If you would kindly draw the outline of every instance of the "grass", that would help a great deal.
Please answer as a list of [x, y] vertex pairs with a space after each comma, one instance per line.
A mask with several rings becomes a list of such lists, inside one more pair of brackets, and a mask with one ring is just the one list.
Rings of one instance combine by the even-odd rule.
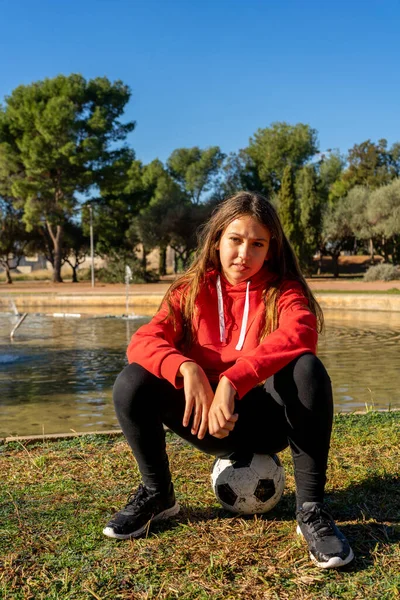
[[[11, 276], [12, 280], [16, 282], [21, 281], [29, 281], [33, 282], [46, 281], [51, 281], [53, 276], [53, 271], [50, 269], [38, 269], [28, 273], [18, 272], [14, 270], [11, 271]], [[69, 266], [64, 266], [61, 270], [61, 276], [67, 280], [72, 280], [72, 270]], [[6, 283], [6, 278], [3, 272], [0, 276], [0, 283]], [[88, 271], [87, 269], [79, 271], [79, 277], [84, 271]]]
[[341, 528], [350, 540], [356, 556], [355, 563], [341, 571], [320, 571], [310, 564], [304, 542], [295, 535], [293, 474], [288, 450], [280, 455], [286, 470], [287, 484], [283, 498], [272, 512], [262, 517], [235, 518], [218, 507], [209, 482], [212, 459], [187, 445], [172, 434], [168, 434], [168, 447], [177, 495], [182, 508], [178, 516], [151, 529], [147, 538], [119, 542], [104, 537], [100, 531], [112, 512], [119, 509], [129, 493], [140, 481], [123, 437], [90, 436], [55, 442], [42, 441], [27, 445], [15, 442], [0, 446], [0, 598], [5, 600], [54, 599], [166, 599], [261, 600], [370, 599], [391, 600], [400, 597], [400, 509], [399, 462], [400, 412], [370, 413], [363, 415], [336, 415], [328, 475], [327, 500]]

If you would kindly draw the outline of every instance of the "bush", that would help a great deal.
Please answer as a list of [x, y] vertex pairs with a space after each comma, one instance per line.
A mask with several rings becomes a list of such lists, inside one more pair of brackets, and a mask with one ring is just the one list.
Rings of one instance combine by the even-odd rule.
[[363, 276], [364, 281], [387, 281], [396, 280], [400, 279], [400, 266], [384, 263], [370, 267]]
[[90, 267], [87, 267], [83, 268], [79, 268], [77, 272], [77, 276], [79, 281], [91, 281], [91, 269]]
[[159, 277], [154, 271], [149, 271], [143, 272], [142, 266], [138, 259], [132, 258], [125, 260], [122, 258], [114, 257], [108, 259], [106, 266], [96, 270], [95, 276], [98, 281], [106, 283], [125, 283], [125, 266], [127, 265], [131, 268], [132, 274], [132, 283], [146, 283], [158, 281]]
[[[21, 281], [28, 281], [32, 282], [39, 281], [52, 281], [53, 275], [53, 270], [50, 266], [49, 269], [39, 269], [33, 270], [29, 273], [24, 273], [17, 270], [11, 270], [11, 276], [12, 280], [16, 282]], [[67, 265], [63, 265], [61, 271], [61, 275], [64, 281], [72, 278], [72, 269]], [[5, 271], [0, 272], [0, 282], [4, 279], [5, 282]], [[80, 271], [77, 272], [80, 274]]]

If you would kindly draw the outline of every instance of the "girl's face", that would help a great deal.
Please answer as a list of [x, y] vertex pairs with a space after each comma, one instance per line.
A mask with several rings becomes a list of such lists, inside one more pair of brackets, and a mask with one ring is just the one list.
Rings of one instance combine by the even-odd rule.
[[217, 246], [219, 253], [222, 273], [225, 278], [233, 285], [240, 283], [254, 276], [262, 267], [267, 256], [270, 240], [270, 233], [267, 228], [254, 218], [247, 215], [234, 220], [227, 226], [222, 235]]

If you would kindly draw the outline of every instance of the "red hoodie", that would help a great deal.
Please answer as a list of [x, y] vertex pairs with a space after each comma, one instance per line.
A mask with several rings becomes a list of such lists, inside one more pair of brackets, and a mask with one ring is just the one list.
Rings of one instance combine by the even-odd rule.
[[[166, 379], [177, 388], [183, 387], [183, 378], [178, 376], [180, 365], [186, 361], [194, 361], [202, 367], [211, 382], [217, 382], [222, 375], [226, 376], [237, 391], [239, 398], [305, 352], [315, 353], [317, 342], [316, 317], [310, 311], [301, 285], [293, 280], [282, 283], [278, 303], [278, 328], [259, 343], [259, 337], [264, 321], [265, 307], [262, 297], [262, 292], [270, 276], [264, 267], [250, 280], [232, 285], [221, 276], [220, 311], [218, 305], [217, 282], [220, 274], [216, 271], [209, 272], [196, 300], [195, 328], [197, 336], [190, 349], [184, 352], [180, 349], [183, 321], [179, 306], [179, 291], [172, 299], [176, 322], [175, 328], [169, 319], [165, 319], [169, 311], [165, 302], [149, 323], [143, 326], [133, 335], [127, 351], [128, 363], [138, 363], [157, 377]], [[242, 350], [237, 349], [243, 321], [245, 319], [245, 334]], [[246, 289], [249, 303], [248, 320], [245, 316]], [[221, 323], [221, 318], [225, 326], [225, 342]]]

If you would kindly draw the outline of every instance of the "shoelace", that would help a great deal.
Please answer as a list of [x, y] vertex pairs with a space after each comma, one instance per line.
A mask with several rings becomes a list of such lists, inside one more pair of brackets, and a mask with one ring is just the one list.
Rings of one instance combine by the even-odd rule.
[[306, 512], [302, 518], [303, 522], [308, 524], [313, 527], [314, 531], [317, 533], [322, 533], [326, 535], [333, 533], [332, 521], [330, 515], [322, 509], [317, 507], [313, 510]]
[[147, 490], [141, 483], [136, 492], [130, 495], [127, 500], [127, 505], [126, 503], [125, 508], [140, 508], [144, 504], [147, 499], [149, 495]]

